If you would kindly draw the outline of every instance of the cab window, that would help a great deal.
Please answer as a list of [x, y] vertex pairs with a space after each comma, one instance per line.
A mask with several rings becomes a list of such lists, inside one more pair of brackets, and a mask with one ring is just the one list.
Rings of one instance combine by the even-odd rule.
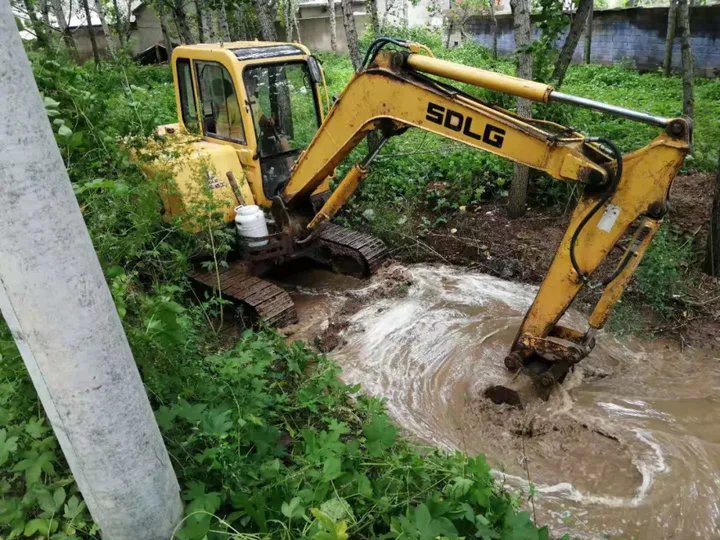
[[230, 75], [226, 68], [215, 62], [196, 62], [195, 67], [198, 79], [203, 120], [204, 133], [209, 136], [245, 144], [246, 140], [242, 120], [242, 116], [237, 95], [234, 88]]
[[243, 79], [256, 135], [263, 179], [263, 186], [266, 197], [272, 197], [279, 193], [287, 182], [296, 159], [300, 152], [309, 145], [319, 127], [319, 113], [312, 80], [306, 62], [289, 62], [287, 63], [250, 66], [243, 71]]
[[255, 66], [245, 69], [243, 78], [250, 105], [255, 131], [258, 136], [261, 156], [271, 156], [303, 149], [307, 147], [318, 129], [319, 119], [313, 86], [307, 66], [304, 62]]
[[178, 80], [178, 84], [182, 118], [185, 128], [190, 131], [194, 131], [198, 129], [197, 114], [190, 63], [188, 59], [178, 59], [176, 65]]

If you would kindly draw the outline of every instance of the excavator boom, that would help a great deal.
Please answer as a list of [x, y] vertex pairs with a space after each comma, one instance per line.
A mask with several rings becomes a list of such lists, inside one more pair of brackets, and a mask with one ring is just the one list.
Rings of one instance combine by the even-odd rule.
[[[685, 118], [668, 119], [557, 92], [551, 86], [443, 61], [419, 53], [424, 47], [415, 44], [393, 41], [411, 52], [380, 52], [378, 45], [366, 68], [356, 73], [328, 114], [307, 149], [298, 157], [281, 197], [288, 207], [309, 197], [372, 130], [381, 132], [381, 144], [362, 161], [354, 165], [308, 224], [308, 232], [334, 217], [368, 174], [370, 164], [386, 140], [411, 128], [425, 130], [537, 169], [557, 180], [581, 183], [585, 186], [546, 276], [521, 325], [505, 363], [512, 372], [519, 369], [530, 375], [541, 395], [547, 396], [551, 387], [592, 350], [596, 331], [602, 328], [649, 245], [666, 212], [670, 186], [691, 146], [691, 126]], [[623, 156], [611, 140], [587, 137], [574, 130], [550, 122], [529, 120], [501, 108], [481, 101], [428, 74], [543, 103], [554, 101], [590, 108], [663, 128], [662, 132], [646, 146]], [[614, 247], [624, 251], [611, 274], [594, 285], [603, 291], [583, 330], [560, 326], [559, 322], [579, 292], [593, 280], [599, 267], [608, 260]], [[630, 239], [623, 247], [620, 242], [629, 235]]]

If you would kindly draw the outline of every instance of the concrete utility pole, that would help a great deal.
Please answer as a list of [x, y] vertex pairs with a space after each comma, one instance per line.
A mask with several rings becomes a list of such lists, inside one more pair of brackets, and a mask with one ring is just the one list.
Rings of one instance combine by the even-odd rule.
[[182, 513], [178, 484], [89, 236], [76, 201], [18, 33], [8, 0], [0, 0], [0, 109], [3, 120], [0, 131], [0, 311], [11, 330], [51, 424], [91, 514], [106, 540], [168, 540]]

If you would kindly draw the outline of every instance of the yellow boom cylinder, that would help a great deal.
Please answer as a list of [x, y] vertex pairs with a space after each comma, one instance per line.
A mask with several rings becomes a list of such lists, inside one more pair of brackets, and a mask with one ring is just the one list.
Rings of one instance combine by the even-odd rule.
[[307, 230], [312, 230], [322, 223], [331, 219], [342, 207], [358, 188], [363, 179], [367, 176], [368, 170], [359, 164], [355, 164], [348, 172], [345, 177], [333, 192], [317, 214], [307, 226]]
[[410, 54], [407, 59], [407, 64], [415, 70], [500, 92], [538, 102], [547, 103], [554, 88], [545, 84], [463, 65], [419, 54]]

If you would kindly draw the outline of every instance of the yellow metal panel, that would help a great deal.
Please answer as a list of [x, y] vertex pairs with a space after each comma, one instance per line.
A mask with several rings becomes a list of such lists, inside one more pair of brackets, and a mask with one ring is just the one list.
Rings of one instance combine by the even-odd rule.
[[[235, 150], [229, 145], [200, 140], [186, 135], [178, 135], [167, 139], [146, 149], [142, 153], [143, 168], [147, 174], [163, 176], [160, 193], [165, 209], [165, 219], [181, 217], [205, 216], [209, 211], [221, 213], [225, 222], [233, 222], [238, 202], [227, 175], [230, 171], [236, 179], [242, 200], [247, 204], [254, 204], [255, 200], [246, 176]], [[195, 225], [190, 222], [187, 228], [194, 229]]]

